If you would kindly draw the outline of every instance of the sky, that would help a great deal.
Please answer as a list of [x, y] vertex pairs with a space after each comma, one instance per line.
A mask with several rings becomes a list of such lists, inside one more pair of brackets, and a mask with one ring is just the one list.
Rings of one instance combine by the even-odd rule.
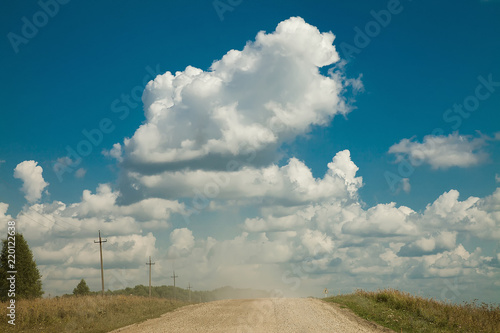
[[83, 277], [93, 291], [100, 289], [98, 230], [107, 241], [103, 246], [105, 288], [112, 290], [148, 283], [147, 257], [153, 256], [153, 285], [173, 285], [172, 270], [178, 275], [177, 286], [205, 290], [225, 286], [273, 290], [277, 296], [320, 296], [325, 287], [333, 293], [391, 287], [442, 300], [500, 302], [500, 38], [500, 2], [492, 0], [434, 1], [263, 1], [227, 0], [205, 1], [100, 1], [43, 0], [7, 3], [0, 15], [1, 51], [0, 192], [0, 222], [4, 230], [11, 219], [27, 239], [40, 270], [46, 296], [70, 293]]

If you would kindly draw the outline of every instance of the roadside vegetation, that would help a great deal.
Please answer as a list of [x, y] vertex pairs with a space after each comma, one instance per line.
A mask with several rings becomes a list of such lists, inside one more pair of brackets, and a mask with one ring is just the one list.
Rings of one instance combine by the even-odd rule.
[[[187, 289], [177, 287], [169, 286], [152, 286], [152, 297], [167, 298], [172, 298], [189, 302], [206, 302], [225, 299], [258, 298], [270, 297], [271, 293], [263, 290], [232, 288], [234, 287], [227, 286], [208, 291], [190, 291]], [[149, 290], [148, 286], [138, 285], [132, 288], [128, 287], [124, 289], [109, 291], [109, 290], [104, 294], [109, 295], [127, 295], [146, 296], [149, 294]]]
[[138, 296], [129, 296], [119, 295], [117, 296], [75, 296], [59, 297], [48, 299], [28, 299], [16, 301], [16, 314], [15, 327], [7, 323], [5, 310], [8, 302], [1, 303], [3, 321], [0, 321], [0, 332], [105, 332], [156, 317], [189, 303], [183, 301], [158, 298], [149, 298]]
[[470, 303], [454, 304], [416, 296], [393, 289], [386, 289], [373, 292], [358, 290], [352, 294], [342, 295], [325, 298], [323, 300], [339, 304], [350, 309], [359, 316], [399, 332], [416, 332], [420, 333], [427, 332], [470, 332], [479, 333], [486, 332], [490, 333], [500, 332], [500, 306], [474, 302]]
[[15, 302], [15, 326], [9, 325], [6, 318], [8, 302], [0, 303], [0, 307], [4, 310], [0, 311], [4, 320], [0, 321], [0, 332], [105, 332], [156, 317], [182, 306], [194, 303], [230, 298], [247, 298], [268, 297], [269, 293], [257, 290], [226, 287], [219, 288], [211, 291], [191, 291], [181, 288], [170, 286], [160, 286], [152, 287], [152, 297], [148, 298], [149, 288], [143, 285], [113, 291], [107, 290], [103, 298], [100, 292], [90, 291], [83, 278], [73, 291], [74, 293], [48, 299], [37, 298], [33, 299], [22, 299]]

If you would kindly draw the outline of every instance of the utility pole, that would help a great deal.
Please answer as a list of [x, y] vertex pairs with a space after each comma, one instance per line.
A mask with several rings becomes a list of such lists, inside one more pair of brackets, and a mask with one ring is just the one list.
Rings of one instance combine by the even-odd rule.
[[145, 264], [148, 265], [149, 265], [149, 297], [151, 297], [151, 265], [153, 265], [156, 263], [152, 263], [151, 260], [151, 256], [149, 256], [149, 262]]
[[170, 277], [174, 279], [174, 287], [173, 292], [174, 298], [175, 300], [175, 296], [176, 290], [175, 291], [176, 286], [176, 282], [175, 284], [176, 277], [177, 277], [179, 276], [175, 275], [175, 269], [173, 272], [173, 276]]
[[102, 296], [104, 296], [104, 282], [103, 269], [103, 265], [102, 248], [102, 243], [107, 242], [107, 240], [101, 240], [100, 229], [99, 231], [99, 241], [94, 241], [94, 243], [99, 243], [100, 249], [100, 256], [101, 272], [102, 290]]
[[190, 282], [188, 285], [189, 295], [189, 302], [191, 302], [191, 288], [193, 287], [190, 286]]

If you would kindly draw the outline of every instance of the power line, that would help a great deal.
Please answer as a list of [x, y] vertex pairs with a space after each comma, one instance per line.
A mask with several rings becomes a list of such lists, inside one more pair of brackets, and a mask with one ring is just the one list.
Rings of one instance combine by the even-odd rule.
[[[52, 223], [53, 222], [54, 224], [59, 226], [66, 229], [67, 230], [69, 230], [69, 228], [60, 224], [58, 225], [56, 217], [53, 214], [54, 221], [52, 221], [48, 218], [32, 208], [32, 206], [31, 205], [28, 209], [36, 213], [42, 217], [43, 218]], [[68, 225], [75, 229], [73, 230], [78, 230], [78, 227], [62, 220], [59, 220], [59, 222], [63, 222]]]
[[175, 300], [176, 286], [176, 282], [175, 282], [177, 277], [179, 276], [175, 275], [175, 269], [173, 272], [173, 276], [170, 277], [173, 278], [174, 282], [174, 287], [173, 292], [174, 298]]
[[99, 241], [95, 241], [94, 239], [94, 243], [99, 243], [100, 249], [100, 254], [101, 272], [102, 290], [102, 296], [104, 296], [104, 282], [103, 269], [103, 265], [102, 248], [102, 243], [107, 242], [107, 240], [101, 240], [101, 236], [100, 231], [99, 229]]
[[154, 261], [152, 264], [151, 260], [151, 256], [149, 256], [149, 262], [145, 264], [148, 265], [149, 265], [149, 297], [151, 297], [151, 266], [155, 264]]

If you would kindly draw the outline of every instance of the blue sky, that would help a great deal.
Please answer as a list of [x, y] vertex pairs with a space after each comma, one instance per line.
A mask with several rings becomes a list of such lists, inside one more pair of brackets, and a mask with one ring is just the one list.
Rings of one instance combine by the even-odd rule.
[[[111, 266], [108, 273], [118, 281], [117, 269], [127, 270], [131, 285], [143, 283], [143, 266], [119, 258], [120, 251], [139, 261], [149, 255], [158, 256], [158, 275], [171, 269], [174, 257], [179, 270], [202, 289], [225, 284], [258, 287], [251, 278], [263, 278], [271, 287], [306, 296], [349, 276], [338, 288], [401, 286], [433, 296], [461, 300], [477, 297], [498, 303], [499, 251], [498, 188], [500, 171], [499, 123], [500, 89], [499, 1], [434, 2], [432, 1], [316, 1], [312, 2], [226, 1], [123, 1], [119, 6], [110, 2], [48, 2], [9, 3], [2, 14], [1, 73], [2, 120], [0, 130], [0, 202], [7, 204], [3, 219], [16, 218], [31, 244], [45, 277], [44, 287], [53, 294], [71, 291], [87, 268], [91, 288], [100, 286], [95, 262], [81, 259], [96, 250], [85, 245], [101, 228], [107, 237], [116, 237], [108, 259], [117, 259], [114, 272]], [[183, 99], [168, 101], [168, 72], [191, 79], [204, 77], [201, 85], [177, 81]], [[208, 200], [196, 194], [212, 185], [214, 177], [225, 180]], [[91, 149], [80, 161], [68, 161], [68, 149]], [[382, 264], [365, 270], [365, 252], [372, 252]], [[312, 261], [315, 265], [306, 278], [291, 271]], [[269, 110], [283, 122], [284, 130], [272, 128]], [[291, 41], [274, 31], [280, 23], [291, 33]], [[56, 252], [65, 264], [62, 272], [54, 272]], [[330, 82], [333, 91], [313, 88], [322, 80]], [[332, 56], [328, 32], [334, 35], [337, 54]], [[230, 59], [229, 50], [240, 50], [240, 62]], [[239, 162], [235, 171], [224, 168], [232, 158]], [[232, 273], [238, 269], [249, 272], [247, 281]], [[190, 259], [205, 258], [196, 268], [190, 267]], [[460, 291], [451, 293], [449, 283], [459, 283]], [[278, 101], [268, 96], [270, 90], [280, 93]], [[204, 108], [207, 102], [220, 104], [216, 109]], [[83, 132], [94, 133], [94, 144], [90, 142]], [[269, 38], [255, 41], [260, 30]], [[326, 37], [329, 47], [314, 42]], [[226, 260], [224, 252], [234, 253], [234, 258]], [[158, 83], [145, 86], [159, 74]], [[217, 68], [211, 66], [228, 54]], [[188, 65], [203, 71], [190, 72]], [[293, 288], [293, 277], [301, 283]], [[461, 112], [454, 106], [465, 104]]]

